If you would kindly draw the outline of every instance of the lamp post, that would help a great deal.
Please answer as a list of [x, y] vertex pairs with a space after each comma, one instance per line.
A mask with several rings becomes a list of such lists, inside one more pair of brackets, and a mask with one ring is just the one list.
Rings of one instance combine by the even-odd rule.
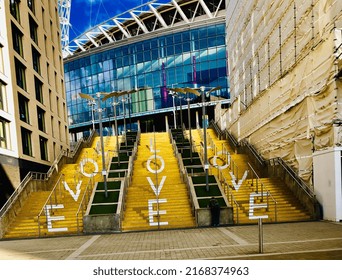
[[206, 112], [205, 101], [205, 87], [201, 85], [200, 89], [202, 93], [202, 120], [203, 132], [204, 150], [204, 165], [206, 181], [206, 191], [209, 191], [208, 177], [208, 173], [209, 167], [207, 155], [207, 150], [206, 131], [206, 124], [205, 120], [206, 116], [205, 117]]
[[[207, 154], [207, 148], [206, 129], [206, 121], [205, 123], [206, 113], [205, 94], [205, 87], [201, 85], [200, 90], [202, 93], [202, 124], [203, 128], [204, 154], [204, 165], [206, 181], [206, 191], [209, 191], [208, 174], [209, 166]], [[200, 94], [197, 90], [190, 88], [185, 88], [185, 91], [188, 92], [192, 93], [198, 96], [200, 96]], [[206, 93], [209, 94], [214, 91], [218, 90], [222, 87], [217, 87], [213, 88]]]
[[113, 92], [107, 95], [103, 98], [103, 102], [104, 101], [110, 98], [113, 98], [113, 102], [110, 104], [113, 106], [114, 112], [115, 131], [116, 139], [116, 145], [118, 161], [118, 165], [120, 166], [119, 146], [118, 135], [118, 128], [117, 117], [116, 106], [120, 104], [119, 103], [117, 100], [118, 97], [126, 93], [124, 92], [120, 92], [120, 91], [118, 92]]
[[[123, 97], [121, 100], [122, 104], [123, 114], [124, 122], [124, 126], [125, 140], [125, 144], [127, 147], [127, 137], [126, 124], [126, 120], [125, 107], [125, 103], [127, 100], [127, 99]], [[127, 93], [126, 91], [125, 93]]]
[[194, 94], [198, 96], [200, 95], [197, 91], [191, 88], [184, 88], [184, 89], [181, 93], [185, 94], [187, 95], [187, 99], [186, 99], [188, 107], [188, 125], [189, 129], [190, 147], [190, 157], [192, 163], [192, 139], [191, 122], [190, 106], [190, 102], [191, 100], [189, 96], [189, 92]]
[[[103, 109], [101, 107], [101, 92], [97, 92], [96, 94], [97, 100], [97, 110], [99, 117], [100, 137], [101, 146], [102, 158], [102, 172], [104, 183], [105, 195], [106, 199], [108, 197], [107, 182], [107, 173], [105, 165], [104, 145], [103, 138], [102, 116]], [[95, 103], [95, 99], [91, 96], [87, 94], [79, 93], [80, 97], [91, 101], [91, 102]]]
[[175, 101], [176, 93], [172, 90], [174, 89], [169, 89], [169, 93], [172, 97], [173, 101], [173, 109], [174, 125], [175, 130], [177, 127], [176, 114]]
[[94, 107], [96, 103], [95, 100], [89, 100], [88, 102], [88, 106], [92, 107], [91, 108], [92, 125], [92, 129], [95, 130], [95, 126], [94, 115]]
[[118, 160], [118, 165], [120, 166], [119, 146], [118, 137], [118, 128], [117, 119], [116, 106], [120, 104], [119, 103], [117, 100], [120, 96], [136, 92], [144, 89], [142, 88], [138, 88], [140, 89], [136, 89], [128, 91], [115, 91], [110, 93], [106, 95], [102, 99], [102, 101], [104, 101], [110, 98], [113, 98], [112, 106], [114, 107], [114, 113], [115, 127], [116, 141]]
[[[182, 99], [183, 97], [179, 95], [177, 97], [179, 98], [180, 108], [180, 126], [182, 130], [183, 127], [183, 123], [182, 108]], [[183, 93], [185, 92], [181, 91], [179, 92]]]

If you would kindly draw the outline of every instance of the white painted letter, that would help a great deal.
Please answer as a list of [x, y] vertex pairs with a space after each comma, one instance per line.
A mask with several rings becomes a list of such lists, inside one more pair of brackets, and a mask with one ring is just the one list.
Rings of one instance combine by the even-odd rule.
[[154, 199], [150, 199], [152, 200], [148, 200], [149, 221], [150, 225], [150, 226], [167, 225], [168, 225], [168, 222], [159, 222], [159, 223], [154, 221], [154, 216], [159, 215], [164, 215], [166, 214], [166, 210], [161, 210], [157, 211], [153, 210], [153, 204], [161, 203], [165, 203], [168, 201], [165, 199], [158, 199], [160, 200]]
[[[147, 161], [147, 168], [150, 172], [154, 174], [159, 173], [165, 168], [165, 163], [162, 157], [158, 155], [157, 156], [153, 155], [149, 157]], [[151, 161], [155, 159], [159, 159], [161, 162], [161, 167], [157, 170], [153, 170], [150, 165]], [[156, 162], [155, 164], [157, 164]]]
[[160, 193], [163, 187], [163, 185], [166, 179], [166, 176], [163, 176], [159, 186], [157, 186], [157, 189], [149, 176], [148, 178], [147, 176], [147, 179], [150, 185], [156, 196], [158, 196]]
[[222, 154], [224, 154], [223, 151], [219, 151], [213, 158], [213, 163], [214, 167], [220, 169], [220, 170], [225, 169], [230, 166], [230, 162], [231, 158], [230, 154], [227, 151], [227, 156], [228, 154], [227, 158], [228, 162], [224, 165], [222, 166], [218, 166], [217, 163], [217, 157]]
[[76, 188], [76, 194], [71, 190], [66, 181], [63, 181], [63, 184], [66, 190], [68, 191], [75, 201], [77, 201], [81, 191], [81, 188], [82, 180], [80, 180], [77, 185]]
[[247, 169], [244, 173], [244, 174], [241, 180], [240, 179], [236, 185], [236, 181], [235, 183], [236, 179], [236, 178], [234, 174], [232, 174], [234, 173], [230, 171], [229, 174], [231, 175], [232, 179], [231, 181], [233, 185], [235, 190], [238, 191], [241, 186], [243, 182], [246, 178], [248, 173]]
[[[99, 168], [98, 167], [97, 162], [92, 159], [88, 158], [84, 158], [80, 163], [80, 172], [85, 176], [91, 178], [89, 177], [94, 177], [97, 173]], [[84, 165], [88, 162], [89, 162], [93, 163], [94, 167], [94, 172], [90, 174], [85, 172], [84, 169]]]
[[254, 209], [258, 209], [267, 208], [267, 204], [265, 203], [258, 204], [254, 204], [254, 198], [257, 197], [261, 197], [262, 195], [265, 197], [268, 195], [267, 192], [262, 193], [264, 194], [258, 193], [251, 193], [250, 196], [249, 216], [249, 219], [267, 219], [268, 217], [268, 215], [266, 215], [254, 216]]
[[61, 232], [68, 231], [68, 228], [53, 228], [52, 225], [52, 221], [58, 221], [65, 220], [65, 217], [63, 216], [51, 216], [50, 211], [50, 210], [55, 209], [60, 209], [64, 208], [64, 206], [63, 204], [60, 204], [56, 205], [46, 205], [44, 211], [45, 209], [45, 212], [47, 220], [47, 228], [49, 232]]

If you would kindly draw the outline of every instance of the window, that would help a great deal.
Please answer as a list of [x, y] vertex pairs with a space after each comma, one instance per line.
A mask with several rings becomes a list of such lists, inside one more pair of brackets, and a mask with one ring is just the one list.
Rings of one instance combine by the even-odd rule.
[[34, 0], [27, 0], [27, 4], [30, 10], [35, 14], [35, 5]]
[[35, 88], [36, 100], [43, 104], [43, 89], [42, 91], [43, 84], [36, 76], [35, 78]]
[[10, 12], [15, 19], [19, 22], [20, 22], [20, 10], [19, 8], [20, 4], [20, 0], [10, 0]]
[[21, 126], [22, 146], [23, 154], [30, 156], [32, 156], [32, 143], [31, 136], [32, 132], [22, 127]]
[[16, 26], [16, 25], [12, 23], [12, 34], [13, 48], [21, 57], [25, 56], [23, 54], [23, 46], [22, 42], [23, 34]]
[[48, 140], [45, 138], [41, 136], [39, 138], [40, 149], [41, 159], [44, 160], [48, 160], [48, 153], [47, 144]]
[[44, 30], [46, 31], [45, 24], [45, 10], [42, 6], [42, 21]]
[[45, 111], [39, 107], [37, 107], [37, 112], [38, 126], [39, 130], [45, 132]]
[[[0, 73], [4, 73], [4, 66], [3, 51], [3, 46], [0, 41]], [[1, 37], [1, 32], [0, 35]]]
[[6, 105], [6, 101], [5, 90], [6, 88], [4, 83], [0, 80], [0, 110], [4, 110], [5, 111], [7, 110]]
[[40, 73], [40, 54], [32, 45], [32, 56], [33, 68], [39, 75]]
[[37, 32], [38, 26], [35, 20], [30, 16], [29, 15], [29, 19], [30, 35], [31, 39], [38, 45], [38, 37]]
[[28, 123], [29, 123], [29, 113], [28, 104], [29, 100], [27, 98], [20, 94], [18, 94], [18, 100], [19, 108], [20, 120], [25, 122]]
[[7, 149], [7, 144], [6, 131], [8, 126], [8, 122], [5, 120], [1, 118], [0, 119], [0, 148]]
[[26, 68], [19, 60], [15, 59], [15, 67], [16, 75], [17, 85], [23, 89], [26, 90], [26, 78], [25, 74]]

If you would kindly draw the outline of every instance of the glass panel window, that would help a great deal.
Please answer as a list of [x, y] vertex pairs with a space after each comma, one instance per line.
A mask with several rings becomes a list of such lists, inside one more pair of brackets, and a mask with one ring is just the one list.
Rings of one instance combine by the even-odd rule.
[[21, 127], [22, 145], [23, 154], [27, 155], [32, 156], [32, 143], [31, 136], [32, 132], [22, 127]]
[[20, 94], [18, 94], [18, 98], [19, 110], [20, 120], [25, 122], [28, 123], [29, 123], [29, 113], [28, 104], [29, 100], [27, 98]]
[[23, 34], [16, 26], [16, 25], [12, 23], [12, 34], [13, 48], [19, 55], [23, 57], [23, 46], [22, 42]]
[[10, 12], [15, 19], [19, 22], [20, 22], [20, 10], [19, 8], [20, 4], [20, 0], [10, 0]]
[[40, 54], [33, 46], [32, 49], [32, 58], [33, 68], [39, 75], [40, 73]]
[[47, 144], [48, 140], [45, 138], [41, 136], [39, 137], [40, 149], [41, 159], [44, 160], [48, 160], [48, 153]]
[[7, 149], [7, 144], [6, 131], [8, 124], [9, 123], [5, 120], [1, 118], [0, 119], [0, 148]]
[[36, 76], [35, 78], [35, 86], [36, 100], [43, 104], [43, 89], [42, 91], [43, 84]]
[[[4, 73], [4, 65], [3, 50], [3, 46], [0, 41], [0, 72], [3, 73]], [[1, 35], [1, 31], [0, 33]]]
[[17, 85], [23, 89], [26, 90], [26, 78], [25, 74], [26, 68], [19, 60], [15, 59], [15, 67], [16, 75]]
[[45, 111], [39, 107], [37, 107], [37, 112], [38, 126], [39, 130], [43, 131], [44, 133], [45, 131]]
[[0, 80], [0, 110], [4, 110], [5, 111], [7, 110], [6, 105], [6, 101], [5, 90], [6, 88], [4, 83]]
[[29, 15], [29, 19], [30, 35], [31, 39], [38, 45], [38, 37], [37, 32], [38, 26], [35, 20], [30, 16]]
[[27, 4], [30, 10], [34, 13], [35, 13], [35, 5], [34, 0], [27, 0]]

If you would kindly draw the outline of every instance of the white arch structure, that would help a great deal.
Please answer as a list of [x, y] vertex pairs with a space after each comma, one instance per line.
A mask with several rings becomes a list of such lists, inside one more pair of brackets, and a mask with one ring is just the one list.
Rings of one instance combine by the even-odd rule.
[[[127, 11], [108, 20], [90, 29], [70, 42], [66, 45], [62, 45], [64, 58], [71, 56], [76, 53], [82, 52], [108, 44], [138, 36], [143, 35], [177, 26], [187, 25], [196, 22], [204, 22], [209, 19], [221, 18], [224, 17], [225, 5], [225, 0], [172, 0], [168, 3], [158, 3], [158, 0], [154, 0]], [[68, 8], [70, 16], [70, 4], [71, 0], [58, 0], [61, 8], [63, 3], [65, 14]], [[61, 18], [68, 18], [60, 13]]]

